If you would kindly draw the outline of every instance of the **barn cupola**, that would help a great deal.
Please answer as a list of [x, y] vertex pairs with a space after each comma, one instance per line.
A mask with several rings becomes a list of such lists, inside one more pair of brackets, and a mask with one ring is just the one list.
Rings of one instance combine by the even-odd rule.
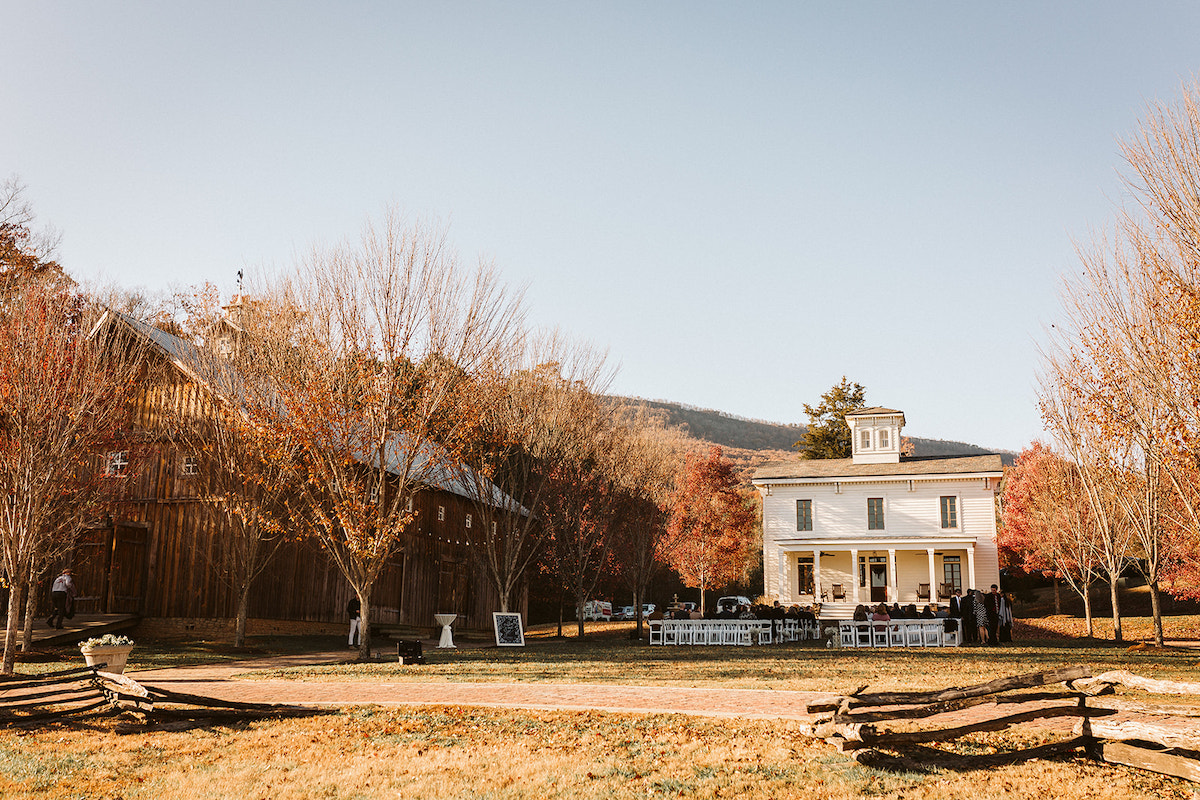
[[897, 410], [879, 407], [869, 407], [855, 410], [847, 413], [845, 418], [851, 433], [853, 464], [864, 464], [899, 463], [901, 452], [901, 431], [905, 423], [904, 413]]

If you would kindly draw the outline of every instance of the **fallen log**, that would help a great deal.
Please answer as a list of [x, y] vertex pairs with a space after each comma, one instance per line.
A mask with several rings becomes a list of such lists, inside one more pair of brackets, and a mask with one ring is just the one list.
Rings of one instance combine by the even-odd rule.
[[1096, 676], [1075, 680], [1070, 684], [1071, 688], [1090, 695], [1096, 694], [1113, 685], [1120, 685], [1156, 694], [1200, 695], [1200, 683], [1190, 682], [1157, 680], [1143, 677], [1124, 670], [1116, 670], [1102, 673]]
[[1089, 741], [1086, 737], [1077, 737], [1063, 741], [1051, 743], [1022, 750], [979, 755], [962, 755], [928, 747], [905, 748], [905, 754], [897, 756], [887, 754], [875, 749], [865, 749], [854, 752], [854, 760], [865, 765], [882, 769], [893, 769], [915, 772], [926, 772], [931, 768], [966, 770], [1008, 765], [1034, 759], [1060, 756], [1088, 745]]
[[1108, 709], [1095, 709], [1077, 706], [1057, 706], [1033, 710], [948, 728], [903, 732], [878, 731], [871, 724], [845, 724], [839, 727], [832, 724], [823, 730], [825, 739], [835, 735], [851, 741], [861, 741], [869, 745], [880, 745], [888, 747], [937, 741], [947, 741], [972, 733], [1001, 731], [1015, 725], [1036, 720], [1063, 717], [1082, 717], [1087, 718], [1114, 715], [1115, 711]]
[[1168, 775], [1200, 783], [1200, 763], [1193, 757], [1135, 745], [1122, 741], [1100, 741], [1093, 746], [1092, 751], [1098, 758], [1110, 763], [1115, 763]]
[[1194, 719], [1167, 717], [1153, 720], [1118, 720], [1084, 719], [1075, 726], [1076, 733], [1099, 739], [1152, 742], [1166, 748], [1178, 748], [1200, 752], [1200, 724]]
[[933, 691], [862, 693], [814, 702], [806, 707], [807, 713], [819, 713], [825, 711], [837, 711], [849, 698], [848, 708], [884, 705], [914, 705], [965, 699], [1021, 689], [1032, 688], [1091, 677], [1091, 669], [1086, 665], [1075, 665], [1070, 667], [1001, 678], [973, 686]]

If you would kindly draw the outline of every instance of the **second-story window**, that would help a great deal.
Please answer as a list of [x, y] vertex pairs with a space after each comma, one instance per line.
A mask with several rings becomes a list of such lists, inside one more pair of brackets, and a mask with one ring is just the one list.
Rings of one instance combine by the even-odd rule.
[[112, 477], [120, 477], [126, 474], [128, 466], [128, 451], [110, 451], [105, 458], [105, 462], [104, 475]]
[[940, 498], [941, 514], [941, 528], [946, 529], [958, 528], [957, 511], [957, 496], [943, 496]]
[[869, 430], [862, 430], [860, 437], [860, 449], [865, 450], [870, 449], [871, 441], [871, 434]]
[[812, 499], [802, 499], [796, 501], [797, 511], [797, 531], [813, 531], [812, 506]]
[[867, 526], [869, 530], [884, 530], [884, 498], [867, 498]]

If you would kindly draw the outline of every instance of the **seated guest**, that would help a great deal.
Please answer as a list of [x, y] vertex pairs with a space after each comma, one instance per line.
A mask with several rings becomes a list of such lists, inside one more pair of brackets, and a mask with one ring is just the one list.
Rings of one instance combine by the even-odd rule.
[[656, 609], [655, 611], [650, 613], [646, 618], [647, 620], [654, 621], [662, 620], [664, 617], [664, 612]]
[[904, 618], [904, 613], [901, 607], [897, 601], [893, 605], [889, 613], [893, 619], [899, 619]]
[[697, 610], [690, 611], [689, 618], [692, 620], [699, 620], [703, 619], [703, 615]]
[[932, 619], [937, 618], [930, 604], [926, 604], [921, 612], [921, 618], [926, 619]]
[[753, 620], [758, 618], [749, 605], [741, 605], [741, 611], [737, 618], [744, 620]]
[[868, 621], [867, 607], [861, 604], [856, 607], [852, 618], [856, 621]]
[[892, 617], [889, 612], [889, 609], [886, 603], [880, 603], [878, 607], [875, 610], [871, 617], [872, 621], [890, 621]]
[[905, 618], [912, 619], [918, 619], [919, 616], [917, 608], [915, 604], [910, 604], [904, 608], [905, 614]]

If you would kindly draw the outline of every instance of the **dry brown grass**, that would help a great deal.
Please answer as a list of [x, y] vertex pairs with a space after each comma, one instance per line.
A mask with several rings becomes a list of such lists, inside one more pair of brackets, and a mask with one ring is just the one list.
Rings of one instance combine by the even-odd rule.
[[629, 798], [670, 797], [778, 800], [785, 798], [966, 798], [1054, 796], [1056, 800], [1092, 798], [1190, 798], [1188, 783], [1079, 759], [974, 771], [893, 774], [857, 766], [820, 743], [798, 736], [795, 723], [704, 719], [682, 716], [444, 708], [400, 710], [350, 709], [338, 715], [255, 723], [244, 727], [119, 736], [105, 724], [89, 730], [55, 727], [32, 733], [0, 732], [0, 796], [7, 798], [157, 800], [227, 798], [286, 800], [294, 798]]

